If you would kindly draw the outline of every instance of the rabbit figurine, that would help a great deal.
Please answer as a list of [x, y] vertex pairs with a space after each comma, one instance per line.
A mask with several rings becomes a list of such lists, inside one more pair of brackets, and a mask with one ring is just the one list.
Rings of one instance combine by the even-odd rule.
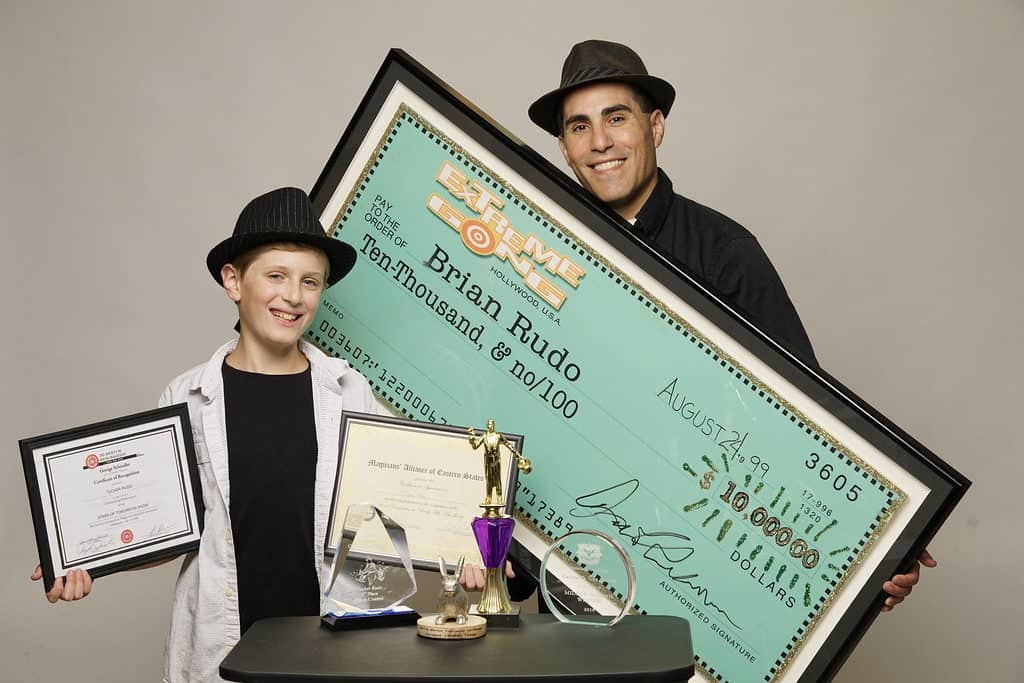
[[438, 558], [442, 580], [442, 584], [438, 599], [438, 614], [435, 620], [435, 625], [442, 625], [452, 619], [459, 625], [467, 623], [467, 613], [469, 605], [469, 599], [464, 589], [458, 582], [463, 568], [465, 557], [461, 556], [458, 562], [457, 567], [453, 575], [448, 575], [445, 561], [443, 557]]

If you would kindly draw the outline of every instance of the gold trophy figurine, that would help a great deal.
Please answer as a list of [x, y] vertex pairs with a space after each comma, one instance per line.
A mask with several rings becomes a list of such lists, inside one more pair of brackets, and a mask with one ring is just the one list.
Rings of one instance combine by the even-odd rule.
[[533, 469], [530, 461], [521, 455], [503, 435], [495, 430], [494, 419], [488, 419], [486, 431], [480, 435], [472, 428], [468, 428], [469, 442], [474, 450], [484, 445], [485, 497], [481, 505], [484, 510], [483, 516], [474, 518], [472, 526], [485, 568], [485, 584], [475, 612], [487, 618], [492, 625], [518, 626], [519, 608], [512, 606], [507, 587], [504, 569], [515, 523], [512, 517], [504, 514], [505, 504], [502, 491], [500, 449], [503, 445], [514, 456], [518, 469], [526, 475]]
[[487, 431], [478, 436], [473, 427], [467, 428], [470, 444], [474, 450], [484, 445], [484, 461], [486, 496], [480, 506], [485, 508], [487, 516], [492, 517], [502, 516], [500, 511], [504, 508], [500, 468], [500, 446], [504, 446], [515, 456], [517, 468], [526, 475], [532, 471], [532, 465], [530, 460], [521, 455], [505, 437], [502, 433], [495, 431], [495, 422], [490, 418], [487, 422]]

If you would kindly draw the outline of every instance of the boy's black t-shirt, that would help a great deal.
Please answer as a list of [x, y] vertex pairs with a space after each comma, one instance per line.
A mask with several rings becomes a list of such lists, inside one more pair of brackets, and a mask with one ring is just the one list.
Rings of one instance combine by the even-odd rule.
[[241, 630], [244, 634], [255, 621], [264, 617], [317, 615], [319, 611], [319, 586], [314, 565], [313, 539], [315, 467], [318, 456], [310, 369], [292, 375], [267, 375], [236, 370], [225, 362], [222, 366], [230, 483], [230, 512], [236, 563]]

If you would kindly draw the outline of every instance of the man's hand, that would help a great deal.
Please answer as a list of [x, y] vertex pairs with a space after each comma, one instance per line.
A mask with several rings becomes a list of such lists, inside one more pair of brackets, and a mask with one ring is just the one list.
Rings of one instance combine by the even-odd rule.
[[[92, 585], [92, 580], [87, 570], [79, 569], [71, 569], [65, 577], [57, 577], [51, 590], [46, 593], [47, 600], [51, 603], [55, 603], [59, 600], [72, 601], [81, 599], [89, 595]], [[35, 582], [43, 578], [41, 567], [37, 565], [30, 578]]]
[[[459, 579], [460, 584], [468, 591], [480, 591], [484, 588], [485, 573], [485, 569], [469, 564], [465, 564]], [[516, 574], [513, 570], [510, 562], [507, 561], [505, 571], [506, 577], [510, 579], [515, 578]]]
[[916, 560], [908, 573], [895, 575], [888, 581], [883, 584], [883, 590], [889, 594], [881, 608], [882, 613], [889, 612], [904, 600], [911, 593], [913, 588], [920, 580], [920, 564], [930, 568], [936, 567], [937, 563], [927, 550], [923, 550], [917, 561]]

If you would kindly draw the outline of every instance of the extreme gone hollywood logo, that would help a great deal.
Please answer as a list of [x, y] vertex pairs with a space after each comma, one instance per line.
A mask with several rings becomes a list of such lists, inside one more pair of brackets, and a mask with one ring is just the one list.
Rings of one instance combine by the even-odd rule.
[[435, 215], [460, 234], [463, 243], [473, 253], [483, 256], [492, 255], [509, 263], [522, 277], [525, 284], [553, 308], [558, 310], [566, 299], [566, 293], [538, 271], [534, 263], [542, 266], [552, 275], [559, 277], [574, 288], [578, 286], [586, 271], [570, 259], [546, 248], [543, 242], [533, 234], [524, 235], [511, 226], [511, 221], [499, 211], [504, 203], [476, 181], [472, 181], [445, 161], [435, 179], [455, 197], [463, 201], [478, 217], [468, 218], [437, 194], [431, 194], [426, 205]]

